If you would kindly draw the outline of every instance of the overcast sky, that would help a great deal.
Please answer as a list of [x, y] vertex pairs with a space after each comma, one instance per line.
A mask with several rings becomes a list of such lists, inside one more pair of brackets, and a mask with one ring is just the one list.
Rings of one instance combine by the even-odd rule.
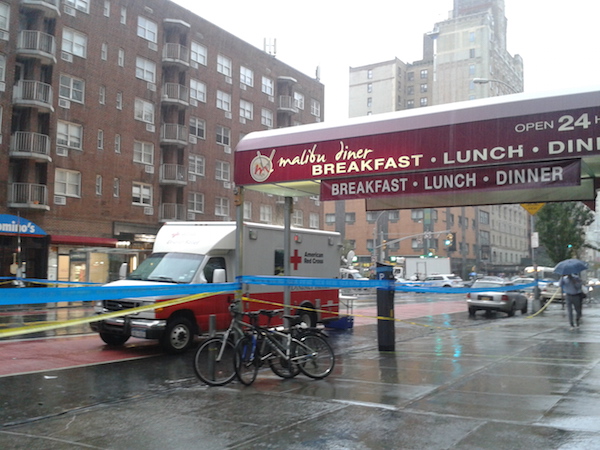
[[[348, 109], [348, 68], [399, 58], [408, 63], [422, 59], [422, 35], [433, 29], [435, 23], [447, 19], [453, 4], [453, 0], [427, 0], [416, 2], [377, 0], [354, 4], [339, 0], [304, 0], [300, 2], [284, 3], [279, 0], [222, 0], [215, 2], [192, 0], [173, 1], [262, 50], [264, 38], [275, 38], [277, 42], [277, 59], [310, 76], [315, 76], [316, 68], [320, 66], [320, 78], [325, 87], [325, 116], [326, 121], [346, 118]], [[592, 86], [600, 87], [600, 58], [594, 44], [600, 42], [597, 31], [600, 14], [600, 2], [593, 0], [571, 0], [567, 2], [551, 2], [547, 0], [505, 0], [506, 14], [508, 21], [508, 50], [512, 55], [519, 54], [523, 57], [525, 70], [525, 92], [542, 92]]]

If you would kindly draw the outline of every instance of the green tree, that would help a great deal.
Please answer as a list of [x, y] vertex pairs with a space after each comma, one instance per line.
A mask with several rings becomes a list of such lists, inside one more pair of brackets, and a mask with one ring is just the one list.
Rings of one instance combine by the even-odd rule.
[[594, 218], [594, 214], [585, 206], [579, 202], [566, 202], [562, 203], [554, 203], [546, 204], [537, 214], [536, 227], [536, 231], [538, 231], [540, 244], [545, 247], [548, 255], [555, 264], [565, 259], [577, 257], [581, 248], [586, 246], [585, 239], [585, 228], [593, 222]]

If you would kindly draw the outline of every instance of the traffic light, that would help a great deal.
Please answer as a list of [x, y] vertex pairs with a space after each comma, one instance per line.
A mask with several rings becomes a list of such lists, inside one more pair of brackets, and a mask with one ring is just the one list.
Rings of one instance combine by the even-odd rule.
[[429, 248], [429, 252], [427, 254], [428, 257], [432, 257], [436, 256], [436, 252], [435, 248]]
[[455, 251], [456, 249], [456, 237], [455, 233], [448, 233], [444, 242], [445, 245], [448, 251]]

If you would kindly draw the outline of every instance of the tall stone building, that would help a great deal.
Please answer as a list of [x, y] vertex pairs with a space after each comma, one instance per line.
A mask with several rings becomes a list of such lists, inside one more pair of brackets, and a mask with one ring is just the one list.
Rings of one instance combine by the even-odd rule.
[[[90, 262], [82, 248], [97, 247], [142, 250], [149, 248], [157, 230], [164, 221], [207, 220], [226, 220], [235, 218], [232, 172], [233, 149], [243, 136], [252, 131], [318, 122], [323, 119], [324, 85], [168, 0], [0, 0], [0, 276], [9, 276], [17, 272], [33, 278], [103, 281], [107, 269], [91, 280], [89, 274], [108, 260], [102, 257]], [[243, 209], [246, 219], [270, 223], [280, 222], [282, 210], [280, 199], [249, 192]], [[313, 199], [300, 200], [295, 206], [295, 223], [315, 228], [322, 227], [322, 207]]]
[[[432, 31], [423, 35], [423, 60], [408, 63], [395, 59], [350, 69], [349, 108], [350, 117], [391, 112], [519, 92], [523, 91], [523, 63], [519, 55], [511, 56], [506, 49], [507, 24], [503, 0], [456, 0], [448, 19], [435, 24]], [[509, 274], [518, 272], [529, 261], [529, 217], [520, 205], [506, 205], [444, 208], [379, 212], [365, 212], [364, 201], [346, 201], [326, 205], [326, 225], [341, 232], [348, 243], [348, 247], [353, 247], [363, 268], [369, 267], [375, 259], [394, 263], [396, 257], [430, 255], [451, 256], [452, 270], [466, 278], [471, 271]], [[445, 245], [449, 232], [456, 240], [453, 246]]]

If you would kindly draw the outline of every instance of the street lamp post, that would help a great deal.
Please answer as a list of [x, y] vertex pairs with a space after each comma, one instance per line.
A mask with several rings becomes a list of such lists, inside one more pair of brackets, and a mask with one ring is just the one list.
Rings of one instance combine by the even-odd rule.
[[509, 89], [512, 93], [519, 93], [519, 91], [509, 84], [501, 80], [496, 79], [480, 78], [475, 78], [471, 81], [476, 84], [480, 84], [497, 83], [503, 85]]

